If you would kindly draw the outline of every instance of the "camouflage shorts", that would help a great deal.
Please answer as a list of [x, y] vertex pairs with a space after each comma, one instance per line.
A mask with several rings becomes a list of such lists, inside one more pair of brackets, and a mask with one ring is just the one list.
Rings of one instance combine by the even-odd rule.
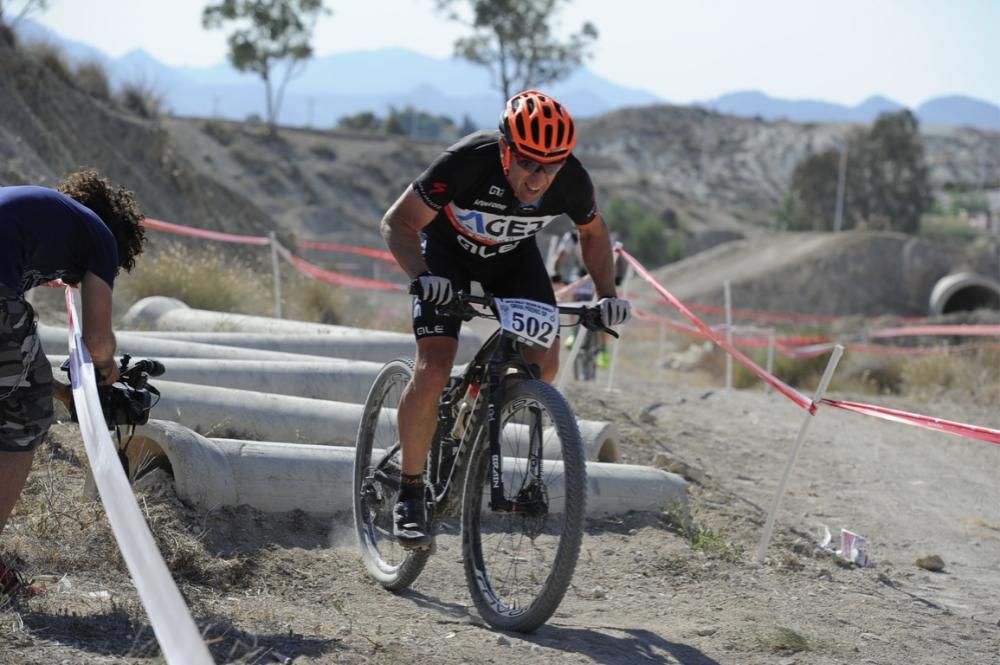
[[25, 452], [34, 449], [41, 441], [53, 420], [52, 384], [53, 378], [50, 364], [41, 347], [34, 319], [34, 311], [28, 302], [4, 288], [0, 288], [0, 451]]

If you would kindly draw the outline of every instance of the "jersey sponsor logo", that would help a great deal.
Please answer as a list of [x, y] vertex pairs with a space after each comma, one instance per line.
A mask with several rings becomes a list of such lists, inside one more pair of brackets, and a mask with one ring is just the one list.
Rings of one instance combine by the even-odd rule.
[[507, 206], [505, 204], [493, 201], [487, 201], [480, 199], [476, 199], [472, 204], [476, 206], [488, 207], [497, 209], [502, 210], [506, 210]]
[[508, 243], [495, 245], [484, 245], [478, 244], [462, 235], [455, 235], [456, 240], [463, 249], [476, 256], [483, 258], [490, 258], [513, 251], [521, 242]]
[[444, 193], [447, 189], [447, 184], [443, 182], [438, 181], [431, 183], [430, 194], [439, 194]]
[[433, 326], [418, 326], [415, 331], [416, 335], [420, 336], [431, 335], [440, 335], [445, 333], [444, 326], [442, 325], [437, 325]]
[[450, 202], [444, 209], [453, 226], [463, 235], [481, 244], [492, 245], [515, 242], [533, 236], [556, 219], [559, 215], [531, 216], [501, 215], [489, 212], [464, 209]]
[[506, 191], [504, 189], [496, 185], [492, 185], [489, 189], [489, 195], [493, 196], [502, 197]]

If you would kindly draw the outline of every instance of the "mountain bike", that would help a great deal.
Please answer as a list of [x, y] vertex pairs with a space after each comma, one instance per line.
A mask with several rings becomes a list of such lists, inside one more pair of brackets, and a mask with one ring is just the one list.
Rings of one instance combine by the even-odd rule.
[[[439, 541], [459, 545], [448, 520], [461, 519], [460, 543], [467, 585], [479, 614], [494, 628], [529, 633], [547, 620], [558, 607], [571, 581], [581, 545], [586, 496], [585, 460], [576, 419], [568, 403], [554, 387], [540, 380], [538, 367], [525, 361], [519, 351], [525, 346], [546, 348], [557, 341], [560, 313], [577, 317], [587, 329], [613, 332], [602, 326], [598, 309], [581, 304], [553, 306], [526, 300], [460, 294], [443, 310], [466, 321], [476, 317], [497, 318], [501, 324], [462, 371], [454, 373], [440, 398], [437, 427], [425, 471], [428, 520]], [[354, 520], [361, 554], [368, 571], [383, 587], [397, 592], [410, 586], [422, 571], [432, 551], [403, 549], [393, 536], [393, 506], [400, 488], [401, 451], [395, 417], [401, 394], [413, 374], [413, 361], [399, 358], [386, 364], [376, 377], [366, 400], [357, 438], [353, 493]], [[475, 306], [491, 308], [490, 314]]]

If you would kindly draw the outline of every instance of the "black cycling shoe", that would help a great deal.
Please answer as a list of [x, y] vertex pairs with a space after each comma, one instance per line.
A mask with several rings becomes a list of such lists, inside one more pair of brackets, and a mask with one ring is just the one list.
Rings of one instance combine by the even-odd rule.
[[433, 539], [427, 523], [425, 502], [422, 498], [401, 499], [395, 504], [393, 512], [394, 522], [394, 535], [401, 546], [407, 549], [418, 550], [431, 549], [433, 545]]

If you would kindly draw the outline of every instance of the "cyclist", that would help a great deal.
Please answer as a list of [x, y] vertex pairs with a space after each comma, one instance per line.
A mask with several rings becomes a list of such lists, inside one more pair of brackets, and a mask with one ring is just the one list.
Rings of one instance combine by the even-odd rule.
[[[577, 140], [575, 124], [565, 107], [546, 94], [529, 89], [508, 99], [500, 118], [499, 131], [474, 132], [446, 150], [394, 201], [381, 222], [382, 235], [402, 269], [411, 277], [414, 291], [413, 324], [417, 344], [415, 373], [402, 396], [397, 415], [402, 449], [402, 488], [394, 510], [394, 534], [404, 547], [428, 548], [432, 541], [425, 514], [423, 471], [436, 427], [439, 397], [448, 380], [458, 346], [461, 321], [438, 314], [437, 308], [448, 303], [456, 290], [468, 291], [472, 279], [496, 296], [524, 298], [555, 305], [554, 292], [534, 235], [562, 214], [567, 214], [579, 229], [583, 257], [595, 283], [604, 325], [620, 325], [630, 317], [629, 302], [617, 298], [609, 233], [599, 213], [588, 173], [572, 152]], [[547, 352], [525, 349], [526, 359], [540, 366], [543, 380], [551, 381], [558, 371], [558, 341]]]
[[[563, 234], [557, 247], [553, 267], [553, 283], [572, 284], [588, 274], [583, 258], [578, 231], [574, 229]], [[591, 332], [592, 335], [598, 335], [599, 348], [596, 360], [597, 366], [603, 369], [607, 368], [610, 362], [607, 346], [607, 334], [603, 332]], [[573, 291], [573, 300], [579, 302], [591, 301], [593, 297], [593, 280], [586, 280]], [[626, 263], [616, 254], [614, 260], [614, 282], [616, 287], [620, 285], [625, 272]], [[565, 341], [566, 348], [572, 348], [575, 341], [575, 332], [572, 332]], [[614, 233], [610, 237], [612, 248], [616, 244]]]
[[[54, 381], [49, 363], [40, 345], [33, 310], [24, 293], [33, 287], [61, 279], [66, 284], [81, 286], [83, 339], [103, 383], [112, 383], [119, 374], [114, 359], [116, 344], [112, 328], [112, 287], [120, 267], [130, 271], [145, 242], [142, 218], [131, 192], [113, 186], [91, 170], [70, 174], [56, 190], [33, 186], [0, 187], [0, 532], [4, 527], [27, 479], [35, 449], [45, 435], [53, 419], [53, 395], [64, 401], [71, 398], [69, 387]], [[11, 595], [28, 590], [17, 571], [0, 561], [0, 595]]]

